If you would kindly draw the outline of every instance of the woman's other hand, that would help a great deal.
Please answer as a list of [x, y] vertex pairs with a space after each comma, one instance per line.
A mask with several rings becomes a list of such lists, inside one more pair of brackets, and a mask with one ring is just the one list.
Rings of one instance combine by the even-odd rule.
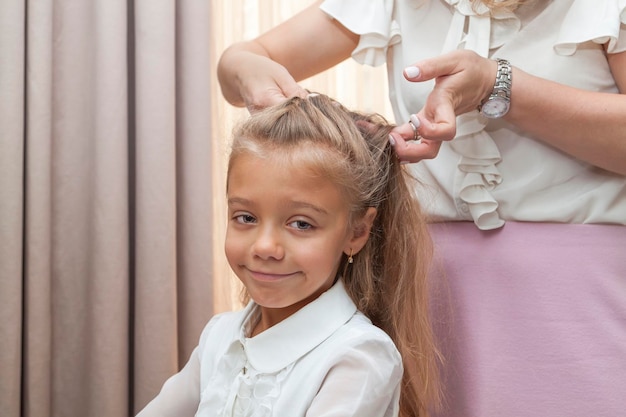
[[407, 80], [413, 82], [421, 82], [434, 79], [436, 84], [427, 98], [424, 107], [413, 116], [413, 126], [417, 125], [418, 140], [416, 140], [412, 126], [408, 122], [395, 128], [392, 134], [395, 140], [395, 148], [399, 158], [407, 162], [417, 162], [423, 159], [431, 159], [437, 156], [442, 141], [452, 140], [456, 134], [456, 116], [477, 109], [480, 104], [492, 91], [497, 69], [496, 61], [481, 57], [473, 51], [459, 50], [436, 57], [420, 61], [404, 69], [404, 75]]
[[[626, 95], [626, 52], [607, 55], [608, 62], [621, 94], [586, 91], [534, 76], [513, 66], [512, 107], [504, 118], [513, 125], [540, 140], [580, 160], [621, 175], [626, 175], [626, 117]], [[481, 57], [473, 52], [464, 50], [451, 52], [437, 57], [420, 61], [404, 70], [405, 77], [412, 83], [435, 79], [435, 86], [427, 98], [424, 107], [414, 115], [418, 120], [417, 133], [422, 139], [416, 142], [412, 128], [408, 122], [395, 128], [392, 134], [399, 159], [406, 162], [415, 162], [436, 157], [442, 142], [452, 140], [456, 134], [456, 117], [477, 108], [493, 89], [497, 65], [495, 61]]]
[[[307, 91], [300, 86], [285, 67], [265, 56], [249, 51], [255, 49], [254, 43], [244, 43], [234, 45], [230, 48], [229, 55], [224, 54], [223, 58], [231, 59], [231, 65], [235, 66], [237, 71], [219, 71], [218, 76], [222, 86], [227, 82], [234, 86], [235, 94], [227, 94], [228, 90], [224, 90], [224, 96], [231, 104], [239, 106], [244, 105], [250, 113], [279, 103], [288, 98], [296, 96], [306, 97]], [[225, 80], [226, 76], [231, 80]]]

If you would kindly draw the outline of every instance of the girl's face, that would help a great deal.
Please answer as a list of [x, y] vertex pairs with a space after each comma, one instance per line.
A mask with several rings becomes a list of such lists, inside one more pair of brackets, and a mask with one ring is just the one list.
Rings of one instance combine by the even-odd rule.
[[272, 158], [264, 159], [245, 153], [237, 158], [230, 171], [227, 190], [229, 218], [225, 243], [225, 252], [230, 266], [245, 286], [253, 300], [261, 306], [262, 317], [273, 325], [292, 314], [330, 288], [336, 276], [342, 253], [349, 253], [352, 246], [356, 253], [365, 242], [355, 241], [352, 230], [348, 226], [349, 208], [338, 187], [326, 179], [315, 175], [305, 167], [281, 164]]

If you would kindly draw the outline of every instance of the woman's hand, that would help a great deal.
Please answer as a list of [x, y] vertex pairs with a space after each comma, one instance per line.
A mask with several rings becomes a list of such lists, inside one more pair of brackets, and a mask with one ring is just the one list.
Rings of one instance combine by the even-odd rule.
[[226, 78], [230, 79], [230, 83], [237, 94], [228, 95], [228, 90], [223, 90], [225, 98], [232, 104], [246, 107], [250, 113], [281, 102], [288, 98], [297, 96], [306, 97], [307, 91], [299, 85], [285, 67], [265, 56], [249, 51], [255, 49], [253, 42], [232, 45], [223, 55], [220, 64], [221, 68], [227, 65], [234, 69], [227, 72], [218, 70], [218, 77], [222, 85], [226, 85]]
[[418, 62], [404, 70], [404, 76], [408, 81], [417, 82], [435, 79], [435, 86], [427, 98], [424, 106], [414, 117], [413, 125], [417, 127], [418, 139], [414, 136], [413, 127], [408, 123], [396, 127], [392, 133], [394, 139], [396, 153], [402, 161], [417, 162], [423, 159], [431, 159], [437, 156], [442, 141], [452, 140], [456, 134], [456, 116], [477, 109], [480, 104], [492, 91], [497, 69], [496, 61], [481, 57], [473, 51], [460, 50]]
[[318, 0], [299, 13], [251, 41], [243, 42], [231, 46], [222, 55], [218, 64], [218, 78], [225, 100], [236, 106], [246, 106], [251, 112], [282, 101], [293, 96], [305, 97], [307, 93], [297, 82], [303, 80], [334, 66], [348, 58], [358, 44], [359, 36], [351, 32], [320, 9], [321, 0]]
[[420, 136], [419, 129], [421, 123], [416, 115], [411, 115], [411, 122], [397, 126], [391, 131], [389, 140], [394, 149], [399, 160], [403, 163], [409, 163], [418, 162], [424, 159], [434, 159], [437, 155], [443, 141], [426, 139]]

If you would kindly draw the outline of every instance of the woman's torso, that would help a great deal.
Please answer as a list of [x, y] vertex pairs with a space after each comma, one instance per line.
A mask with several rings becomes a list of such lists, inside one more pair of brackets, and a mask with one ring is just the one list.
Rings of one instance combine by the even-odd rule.
[[[626, 49], [626, 29], [620, 27], [618, 0], [593, 1], [589, 0], [538, 0], [521, 6], [514, 16], [504, 15], [491, 19], [474, 15], [469, 0], [372, 0], [380, 4], [377, 17], [363, 17], [386, 29], [389, 45], [386, 49], [372, 46], [381, 41], [364, 33], [353, 57], [361, 62], [386, 60], [389, 70], [390, 97], [398, 124], [407, 121], [410, 114], [419, 111], [433, 86], [433, 82], [411, 83], [404, 79], [402, 72], [404, 68], [422, 59], [436, 56], [454, 49], [472, 49], [484, 56], [506, 58], [515, 66], [530, 74], [586, 90], [618, 94], [602, 43], [610, 39], [613, 51]], [[487, 122], [476, 111], [458, 118], [457, 138], [443, 144], [436, 159], [411, 164], [410, 168], [425, 185], [419, 191], [422, 203], [429, 213], [444, 220], [473, 220], [483, 229], [498, 228], [506, 220], [553, 222], [626, 224], [626, 178], [597, 168], [573, 158], [529, 135], [501, 119]], [[339, 21], [359, 18], [335, 16]], [[333, 1], [327, 1], [323, 7], [332, 8]]]
[[[500, 153], [500, 161], [494, 165], [500, 174], [500, 183], [496, 185], [477, 184], [473, 181], [464, 189], [463, 181], [467, 174], [459, 167], [460, 153], [453, 142], [443, 144], [440, 155], [435, 159], [414, 165], [415, 173], [428, 184], [438, 184], [436, 198], [430, 211], [448, 220], [472, 220], [467, 202], [459, 195], [470, 187], [484, 187], [481, 192], [489, 193], [498, 205], [496, 210], [502, 220], [626, 224], [626, 178], [599, 169], [577, 160], [528, 135], [502, 120], [495, 120], [488, 123], [485, 129]], [[579, 32], [585, 23], [572, 18], [566, 18], [572, 0], [538, 2], [536, 7], [543, 9], [536, 16], [522, 7], [521, 13], [527, 13], [528, 21], [520, 19], [518, 31], [501, 23], [492, 23], [492, 43], [488, 51], [489, 56], [508, 59], [515, 66], [533, 75], [586, 90], [614, 93], [618, 92], [605, 56], [604, 46], [592, 41], [583, 42], [571, 56], [555, 53], [555, 46], [572, 33]], [[432, 84], [407, 83], [399, 70], [417, 60], [444, 52], [448, 25], [441, 23], [453, 20], [453, 10], [446, 2], [432, 1], [429, 6], [412, 10], [398, 1], [395, 11], [403, 18], [400, 23], [403, 33], [402, 42], [390, 49], [391, 61], [390, 86], [396, 97], [394, 108], [398, 120], [408, 120], [408, 115], [419, 110]], [[493, 34], [499, 25], [503, 33], [498, 41]], [[475, 17], [466, 17], [465, 21], [471, 26]], [[422, 24], [409, 24], [411, 17]], [[590, 20], [587, 24], [607, 24]], [[425, 38], [430, 40], [424, 43], [417, 40]], [[469, 195], [468, 200], [474, 200], [474, 196]], [[593, 3], [593, 9], [601, 6]], [[591, 16], [597, 10], [589, 10]]]

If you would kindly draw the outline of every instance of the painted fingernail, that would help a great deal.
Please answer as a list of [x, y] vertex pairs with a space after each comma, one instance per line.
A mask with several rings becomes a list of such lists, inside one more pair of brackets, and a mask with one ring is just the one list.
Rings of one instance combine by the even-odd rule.
[[414, 114], [412, 114], [410, 115], [410, 119], [411, 123], [416, 127], [414, 128], [419, 128], [420, 126], [420, 121], [418, 117]]
[[389, 143], [392, 145], [390, 146], [395, 146], [396, 142], [393, 136], [391, 135], [389, 135], [388, 137]]
[[410, 67], [406, 67], [404, 70], [405, 73], [408, 78], [414, 78], [418, 76], [419, 76], [420, 72], [419, 68], [414, 66], [408, 66]]

